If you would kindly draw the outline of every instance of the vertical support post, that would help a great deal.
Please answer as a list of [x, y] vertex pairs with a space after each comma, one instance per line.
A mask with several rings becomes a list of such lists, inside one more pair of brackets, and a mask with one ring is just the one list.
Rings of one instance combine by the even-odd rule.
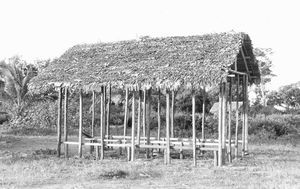
[[157, 109], [158, 123], [158, 135], [157, 136], [158, 140], [160, 140], [160, 136], [161, 124], [161, 114], [160, 116], [161, 112], [161, 102], [159, 101], [161, 101], [160, 97], [161, 99], [160, 88], [158, 91], [158, 103], [157, 107], [158, 105]]
[[[150, 132], [151, 116], [151, 100], [152, 102], [151, 95], [151, 88], [150, 88], [147, 93], [147, 105], [146, 109], [147, 108], [146, 112], [147, 112], [146, 116], [147, 136], [147, 145], [150, 145]], [[148, 158], [150, 157], [150, 149], [147, 149], [146, 152], [147, 159]]]
[[242, 121], [243, 119], [242, 128], [242, 157], [244, 157], [245, 153], [245, 113], [246, 109], [245, 106], [246, 108], [245, 100], [246, 96], [245, 98], [245, 75], [243, 75], [243, 83], [242, 87], [243, 97], [243, 110]]
[[218, 115], [219, 113], [218, 118], [218, 166], [222, 166], [223, 163], [222, 158], [223, 160], [222, 143], [222, 108], [223, 102], [222, 104], [223, 98], [223, 88], [222, 83], [220, 83], [219, 90], [219, 110]]
[[169, 91], [166, 91], [166, 150], [165, 148], [166, 152], [165, 154], [166, 156], [166, 164], [170, 164], [170, 159], [171, 161], [170, 156], [170, 96]]
[[107, 100], [108, 98], [107, 107], [107, 112], [106, 117], [107, 115], [106, 120], [106, 131], [109, 139], [110, 137], [110, 113], [111, 97], [111, 86], [109, 83], [108, 90], [108, 95], [106, 96], [108, 96]]
[[140, 136], [141, 120], [141, 104], [142, 92], [140, 89], [138, 92], [139, 96], [137, 97], [139, 97], [138, 102], [138, 118], [137, 133], [137, 142], [139, 146], [140, 144]]
[[124, 141], [122, 142], [126, 143], [126, 139], [125, 136], [126, 138], [127, 128], [128, 112], [128, 89], [126, 86], [125, 93], [125, 106], [124, 121], [124, 131], [123, 135], [124, 137]]
[[228, 160], [230, 164], [232, 162], [231, 143], [231, 137], [232, 139], [231, 132], [231, 123], [232, 107], [232, 84], [233, 80], [231, 76], [230, 78], [228, 94], [229, 100], [229, 106], [228, 123]]
[[192, 125], [193, 141], [193, 162], [195, 167], [197, 165], [196, 158], [196, 131], [195, 116], [195, 94], [193, 90], [192, 93]]
[[246, 79], [245, 84], [245, 107], [246, 105], [245, 110], [245, 154], [248, 154], [248, 115], [249, 107], [248, 92], [248, 75], [246, 75], [245, 78]]
[[[93, 91], [92, 94], [92, 116], [91, 131], [91, 136], [94, 137], [95, 135], [95, 91]], [[90, 154], [92, 154], [94, 148], [92, 145], [90, 148]], [[96, 155], [97, 157], [97, 154]]]
[[236, 83], [237, 81], [236, 86], [236, 119], [235, 134], [235, 159], [239, 158], [238, 157], [238, 135], [239, 119], [239, 85], [240, 81], [239, 76], [240, 75], [236, 74], [237, 79]]
[[105, 90], [103, 86], [102, 87], [101, 90], [102, 88], [100, 99], [100, 111], [101, 109], [100, 116], [100, 138], [101, 142], [100, 151], [100, 160], [103, 160], [104, 158], [104, 145], [105, 129], [105, 112], [104, 114], [105, 108], [105, 101], [104, 96], [105, 98], [104, 91]]
[[222, 99], [223, 97], [222, 104], [223, 102], [222, 109], [222, 142], [223, 158], [223, 163], [225, 163], [226, 145], [226, 137], [227, 133], [226, 135], [227, 126], [226, 128], [227, 122], [227, 92], [227, 85], [224, 81], [223, 86], [223, 92]]
[[174, 121], [175, 107], [174, 108], [175, 100], [175, 94], [174, 90], [172, 90], [171, 95], [172, 95], [171, 108], [171, 119], [170, 117], [171, 123], [171, 128], [170, 126], [171, 134], [171, 138], [174, 138]]
[[143, 91], [143, 137], [146, 137], [146, 97], [147, 91], [145, 88]]
[[[69, 88], [65, 87], [65, 91], [64, 106], [64, 141], [67, 142], [68, 140], [68, 127], [67, 123], [68, 113], [68, 89]], [[65, 159], [66, 158], [68, 157], [68, 144], [64, 144]]]
[[131, 132], [132, 130], [131, 137], [131, 161], [134, 161], [135, 159], [135, 94], [133, 90], [132, 97], [132, 128]]
[[206, 96], [206, 91], [204, 86], [203, 91], [203, 96], [202, 111], [202, 133], [201, 131], [202, 136], [202, 140], [204, 143], [205, 137], [205, 110], [206, 106], [205, 108]]
[[83, 104], [82, 91], [80, 88], [79, 95], [79, 134], [78, 149], [78, 154], [81, 159], [82, 156], [82, 134], [83, 118]]
[[57, 156], [60, 157], [61, 153], [61, 128], [62, 112], [62, 87], [60, 87], [58, 93], [59, 91], [58, 98], [58, 109], [57, 126]]
[[107, 87], [105, 86], [103, 86], [103, 104], [104, 102], [103, 107], [104, 105], [103, 109], [104, 107], [103, 115], [104, 113], [103, 117], [104, 123], [103, 127], [104, 131], [104, 139], [107, 134], [106, 125], [106, 102], [107, 92], [106, 94], [107, 90]]

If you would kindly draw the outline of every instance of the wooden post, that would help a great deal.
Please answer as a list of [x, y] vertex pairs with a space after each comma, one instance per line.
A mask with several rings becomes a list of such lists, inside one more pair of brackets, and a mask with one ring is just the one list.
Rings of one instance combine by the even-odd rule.
[[202, 133], [202, 139], [204, 143], [205, 135], [205, 129], [204, 131], [205, 127], [205, 106], [206, 96], [205, 92], [206, 94], [205, 88], [204, 86], [203, 91], [203, 96], [202, 111], [202, 131], [201, 135]]
[[142, 92], [140, 89], [139, 91], [138, 95], [139, 93], [138, 106], [138, 118], [137, 133], [137, 140], [139, 146], [140, 144], [140, 135], [141, 119], [141, 104]]
[[228, 94], [229, 100], [229, 106], [228, 123], [228, 160], [230, 164], [232, 162], [231, 145], [231, 122], [232, 106], [232, 80], [233, 82], [232, 77], [230, 77], [229, 88]]
[[100, 88], [102, 89], [100, 99], [100, 111], [101, 109], [100, 116], [101, 116], [100, 119], [100, 138], [101, 142], [100, 151], [100, 160], [103, 160], [104, 158], [104, 145], [105, 129], [105, 112], [104, 114], [105, 109], [104, 88], [105, 87]]
[[60, 86], [59, 90], [58, 99], [58, 109], [57, 126], [57, 156], [60, 157], [61, 153], [61, 128], [62, 112], [62, 89]]
[[81, 159], [82, 156], [82, 134], [83, 118], [83, 104], [82, 91], [80, 88], [79, 97], [79, 134], [78, 149], [78, 154]]
[[169, 91], [166, 91], [166, 150], [165, 148], [166, 152], [166, 164], [170, 164], [171, 163], [170, 154], [170, 96]]
[[218, 120], [218, 166], [222, 166], [223, 163], [222, 158], [223, 160], [222, 143], [222, 108], [223, 102], [222, 104], [223, 98], [223, 86], [221, 82], [219, 89], [220, 87], [219, 92], [219, 110], [218, 115], [219, 113]]
[[227, 115], [227, 85], [224, 81], [223, 86], [223, 94], [222, 99], [223, 97], [222, 104], [223, 102], [222, 109], [222, 142], [223, 158], [223, 163], [225, 163], [226, 145], [226, 134], [227, 136], [226, 132], [227, 126], [226, 128], [227, 122], [226, 123]]
[[128, 89], [126, 86], [125, 99], [125, 106], [124, 121], [124, 134], [123, 132], [124, 138], [124, 144], [126, 140], [126, 138], [125, 138], [127, 131], [127, 127], [128, 113]]
[[132, 97], [132, 128], [131, 132], [132, 130], [131, 137], [131, 161], [134, 161], [135, 159], [135, 94], [133, 90]]
[[196, 131], [195, 116], [195, 94], [193, 90], [192, 93], [192, 125], [193, 141], [193, 162], [195, 167], [197, 165], [196, 158]]
[[[151, 88], [150, 88], [147, 93], [147, 105], [146, 110], [147, 108], [146, 113], [147, 111], [146, 118], [146, 123], [147, 129], [146, 127], [147, 131], [146, 133], [147, 135], [147, 145], [150, 145], [150, 132], [151, 116], [151, 100], [152, 102], [151, 95]], [[147, 159], [148, 158], [150, 157], [150, 149], [147, 149], [146, 152]]]
[[158, 103], [157, 107], [158, 105], [157, 109], [157, 113], [158, 119], [157, 117], [158, 121], [158, 135], [157, 136], [158, 140], [160, 140], [160, 136], [161, 124], [161, 114], [160, 116], [161, 112], [161, 104], [160, 99], [161, 101], [160, 97], [161, 99], [160, 88], [158, 91]]
[[[65, 92], [64, 107], [64, 141], [67, 142], [68, 140], [68, 127], [67, 123], [68, 115], [68, 89], [69, 88], [65, 87]], [[68, 144], [64, 144], [65, 159], [66, 158], [68, 157]]]
[[108, 97], [107, 108], [107, 112], [106, 116], [107, 114], [106, 123], [106, 131], [109, 139], [110, 137], [110, 113], [111, 97], [111, 86], [109, 83], [108, 90]]
[[175, 93], [173, 89], [171, 93], [172, 94], [171, 109], [171, 119], [170, 117], [171, 123], [171, 128], [170, 126], [171, 134], [171, 138], [174, 138], [174, 117], [175, 111], [174, 113], [175, 109], [174, 105], [175, 101]]
[[245, 153], [247, 156], [248, 152], [248, 110], [249, 112], [248, 107], [249, 107], [248, 94], [248, 75], [246, 75], [245, 78], [246, 79], [245, 84]]
[[[95, 135], [95, 91], [93, 91], [92, 94], [92, 116], [91, 131], [91, 136], [94, 137]], [[92, 154], [94, 148], [92, 145], [90, 148], [90, 154]], [[97, 157], [97, 154], [96, 155]]]
[[147, 91], [145, 88], [143, 91], [143, 137], [146, 137], [146, 95]]
[[246, 108], [245, 99], [245, 75], [243, 75], [243, 83], [242, 87], [243, 97], [243, 110], [242, 121], [243, 119], [242, 128], [242, 157], [244, 157], [245, 153], [245, 106]]
[[238, 157], [238, 135], [239, 119], [239, 85], [240, 79], [239, 81], [239, 76], [240, 75], [236, 74], [237, 79], [236, 83], [237, 81], [236, 86], [236, 119], [235, 134], [235, 159], [239, 158]]
[[104, 116], [103, 114], [104, 124], [103, 128], [104, 130], [104, 139], [107, 134], [106, 123], [106, 109], [107, 105], [106, 107], [106, 102], [107, 92], [106, 94], [107, 90], [107, 87], [105, 86], [103, 86], [103, 90], [104, 88], [103, 93], [103, 101], [104, 105], [103, 103], [104, 108], [103, 106], [104, 110], [103, 112]]

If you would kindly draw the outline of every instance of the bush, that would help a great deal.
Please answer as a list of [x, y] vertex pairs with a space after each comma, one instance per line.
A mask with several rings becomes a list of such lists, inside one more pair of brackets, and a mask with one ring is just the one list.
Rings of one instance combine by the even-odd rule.
[[276, 138], [280, 136], [292, 134], [299, 134], [300, 116], [300, 115], [284, 114], [274, 114], [266, 116], [261, 114], [260, 114], [253, 118], [249, 118], [249, 134], [257, 135], [262, 137], [269, 138]]

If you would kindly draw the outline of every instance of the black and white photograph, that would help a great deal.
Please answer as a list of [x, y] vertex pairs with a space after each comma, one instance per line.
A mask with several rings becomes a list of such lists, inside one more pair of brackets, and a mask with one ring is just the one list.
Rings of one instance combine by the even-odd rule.
[[217, 188], [236, 189], [300, 189], [300, 64], [299, 60], [300, 28], [300, 1], [296, 0], [104, 0], [0, 0], [0, 188], [7, 189], [187, 189]]

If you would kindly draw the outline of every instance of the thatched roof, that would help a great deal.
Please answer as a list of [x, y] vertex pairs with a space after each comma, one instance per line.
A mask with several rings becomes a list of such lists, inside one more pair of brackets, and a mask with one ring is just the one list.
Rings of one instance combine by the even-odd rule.
[[231, 33], [210, 34], [198, 36], [155, 38], [142, 38], [139, 40], [134, 40], [111, 43], [103, 43], [84, 45], [77, 45], [71, 48], [62, 55], [59, 59], [55, 60], [41, 73], [34, 79], [30, 85], [31, 90], [38, 91], [42, 91], [50, 85], [56, 83], [86, 90], [99, 90], [100, 86], [110, 84], [115, 87], [123, 87], [125, 86], [147, 88], [152, 87], [158, 87], [164, 89], [175, 89], [180, 86], [184, 86], [188, 88], [192, 86], [197, 87], [207, 85], [213, 85], [218, 83], [227, 76], [226, 69], [232, 67], [237, 57], [239, 71], [245, 71], [245, 66], [240, 51], [243, 45], [247, 53], [248, 66], [252, 77], [260, 78], [259, 71], [252, 50], [251, 40], [247, 34], [230, 32]]

